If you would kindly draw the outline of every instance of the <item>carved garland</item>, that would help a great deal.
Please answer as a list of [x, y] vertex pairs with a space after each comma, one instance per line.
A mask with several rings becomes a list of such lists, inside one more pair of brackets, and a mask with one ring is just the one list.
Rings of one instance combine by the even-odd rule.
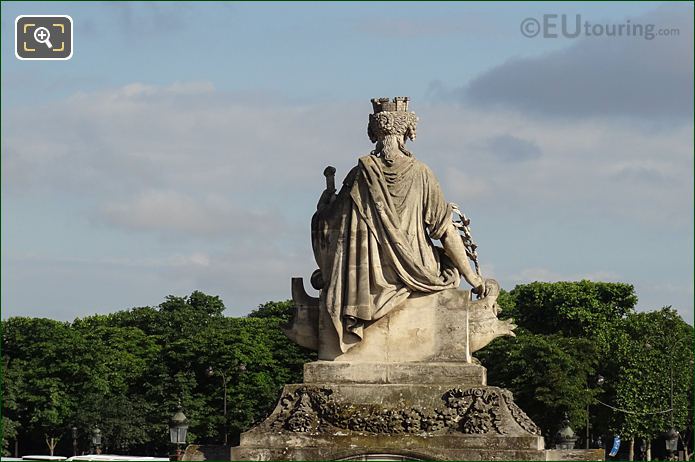
[[332, 398], [332, 389], [303, 386], [290, 393], [285, 394], [281, 399], [278, 413], [266, 422], [272, 431], [311, 432], [324, 432], [339, 429], [377, 434], [412, 434], [445, 432], [451, 430], [469, 434], [504, 434], [508, 433], [503, 416], [505, 412], [503, 403], [515, 422], [527, 432], [533, 435], [540, 435], [540, 430], [531, 420], [513, 401], [513, 397], [509, 391], [495, 387], [460, 389], [451, 389], [442, 396], [446, 408], [429, 411], [416, 407], [404, 409], [390, 409], [375, 405], [355, 405], [338, 403]]
[[537, 435], [541, 435], [541, 430], [525, 413], [515, 402], [514, 404], [512, 395], [509, 391], [505, 390], [502, 394], [511, 414], [515, 420], [523, 429], [532, 434]]

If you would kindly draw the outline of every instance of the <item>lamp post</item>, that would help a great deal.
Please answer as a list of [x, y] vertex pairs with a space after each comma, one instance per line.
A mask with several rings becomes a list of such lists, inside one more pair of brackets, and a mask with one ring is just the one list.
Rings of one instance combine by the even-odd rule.
[[180, 461], [183, 454], [180, 445], [186, 443], [187, 432], [188, 428], [188, 420], [184, 414], [181, 405], [179, 404], [175, 413], [170, 420], [169, 428], [170, 430], [170, 440], [172, 444], [176, 445], [176, 460]]
[[73, 448], [73, 456], [77, 456], [77, 450], [78, 452], [77, 445], [78, 429], [75, 425], [71, 427], [71, 432]]
[[[586, 431], [585, 448], [588, 449], [590, 448], [590, 403], [587, 403], [586, 410]], [[603, 385], [606, 379], [600, 374], [596, 378], [596, 383], [599, 387]], [[587, 391], [589, 388], [587, 382]]]
[[[222, 377], [223, 393], [223, 410], [224, 428], [224, 432], [223, 439], [224, 445], [228, 445], [228, 431], [227, 408], [227, 396], [228, 376], [229, 372], [225, 373], [224, 371], [217, 371], [210, 365], [206, 370], [206, 375], [210, 377], [214, 376], [216, 372]], [[237, 384], [238, 382], [238, 378], [240, 374], [246, 371], [246, 365], [243, 363], [238, 363], [235, 368], [237, 372], [236, 376], [237, 378]]]
[[[674, 352], [676, 351], [676, 347], [680, 346], [686, 340], [692, 340], [692, 337], [682, 337], [675, 342], [671, 343], [668, 349], [670, 386], [669, 393], [669, 407], [670, 429], [664, 433], [666, 449], [669, 454], [669, 458], [673, 458], [674, 454], [677, 452], [678, 440], [680, 436], [679, 432], [675, 429], [674, 420]], [[652, 345], [648, 342], [645, 345], [647, 349], [651, 349]], [[690, 359], [690, 364], [693, 364], [693, 358]]]
[[101, 430], [97, 427], [95, 427], [92, 431], [92, 445], [94, 446], [96, 455], [97, 454], [101, 454], [102, 436]]
[[683, 337], [671, 345], [668, 356], [669, 356], [670, 386], [670, 397], [669, 395], [670, 403], [670, 424], [671, 428], [665, 433], [665, 446], [670, 460], [675, 460], [678, 447], [679, 432], [674, 427], [674, 352], [677, 346], [678, 346], [688, 337]]
[[673, 427], [665, 433], [665, 442], [666, 450], [668, 454], [668, 460], [675, 460], [674, 456], [677, 451], [678, 445], [679, 433]]

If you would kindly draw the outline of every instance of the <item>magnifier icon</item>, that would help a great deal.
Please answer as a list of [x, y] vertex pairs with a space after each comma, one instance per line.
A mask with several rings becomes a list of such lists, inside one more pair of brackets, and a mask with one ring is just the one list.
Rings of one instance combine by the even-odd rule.
[[50, 50], [52, 47], [50, 40], [50, 34], [49, 30], [45, 27], [39, 27], [35, 29], [33, 34], [36, 41], [45, 44]]

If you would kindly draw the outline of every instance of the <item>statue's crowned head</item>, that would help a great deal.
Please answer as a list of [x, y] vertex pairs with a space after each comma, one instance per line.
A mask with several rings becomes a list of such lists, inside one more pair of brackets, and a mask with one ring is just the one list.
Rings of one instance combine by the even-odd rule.
[[373, 155], [381, 155], [388, 161], [392, 161], [398, 152], [411, 157], [411, 153], [404, 147], [406, 139], [415, 140], [416, 134], [417, 115], [408, 111], [409, 97], [396, 97], [392, 100], [385, 98], [375, 98], [371, 100], [373, 107], [374, 113], [370, 114], [367, 132], [371, 141], [377, 145]]

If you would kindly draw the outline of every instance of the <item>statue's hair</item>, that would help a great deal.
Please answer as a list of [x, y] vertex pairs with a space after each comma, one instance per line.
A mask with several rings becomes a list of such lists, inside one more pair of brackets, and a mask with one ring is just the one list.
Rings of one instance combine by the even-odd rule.
[[371, 154], [377, 156], [382, 155], [386, 147], [393, 147], [393, 142], [397, 143], [398, 150], [408, 157], [412, 157], [412, 153], [405, 147], [406, 140], [404, 136], [392, 135], [386, 135], [383, 139], [377, 140], [375, 150], [371, 151]]
[[407, 138], [414, 140], [416, 136], [416, 130], [417, 118], [415, 114], [411, 112], [402, 112], [381, 112], [369, 115], [369, 122], [367, 132], [369, 137], [372, 142], [376, 142], [383, 139], [389, 135], [396, 135], [402, 138]]

